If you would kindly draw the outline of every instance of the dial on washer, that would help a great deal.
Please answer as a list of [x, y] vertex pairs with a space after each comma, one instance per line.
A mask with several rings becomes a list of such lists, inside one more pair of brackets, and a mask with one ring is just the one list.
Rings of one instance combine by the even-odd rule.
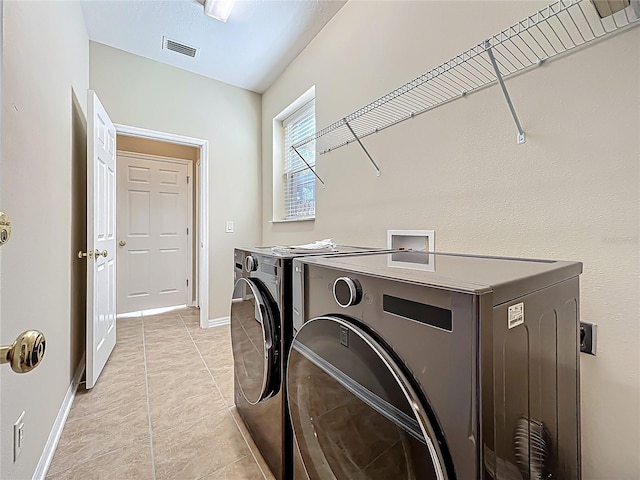
[[251, 272], [256, 271], [258, 267], [258, 263], [257, 259], [250, 255], [245, 258], [245, 268], [247, 272]]
[[357, 279], [353, 279], [348, 277], [338, 277], [333, 284], [333, 292], [335, 301], [343, 308], [359, 304], [362, 299], [362, 288], [360, 283]]

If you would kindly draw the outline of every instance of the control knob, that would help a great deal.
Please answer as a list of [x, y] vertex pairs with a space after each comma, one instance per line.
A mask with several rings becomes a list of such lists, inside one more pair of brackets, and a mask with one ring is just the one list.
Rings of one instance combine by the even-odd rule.
[[333, 288], [333, 293], [335, 301], [343, 308], [359, 304], [362, 299], [362, 288], [360, 283], [357, 279], [353, 279], [348, 277], [339, 277], [334, 281]]
[[256, 271], [258, 267], [258, 263], [257, 259], [250, 255], [245, 258], [245, 263], [244, 265], [247, 272], [251, 272]]

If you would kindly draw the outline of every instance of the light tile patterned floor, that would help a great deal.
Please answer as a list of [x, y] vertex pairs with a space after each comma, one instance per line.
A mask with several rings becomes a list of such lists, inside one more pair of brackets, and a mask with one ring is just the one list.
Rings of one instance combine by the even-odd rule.
[[233, 406], [233, 366], [228, 326], [199, 329], [197, 309], [184, 309], [159, 315], [119, 319], [117, 325], [117, 344], [96, 386], [88, 391], [81, 386], [78, 390], [47, 477], [51, 480], [95, 479], [210, 480], [218, 479], [251, 480], [273, 479]]

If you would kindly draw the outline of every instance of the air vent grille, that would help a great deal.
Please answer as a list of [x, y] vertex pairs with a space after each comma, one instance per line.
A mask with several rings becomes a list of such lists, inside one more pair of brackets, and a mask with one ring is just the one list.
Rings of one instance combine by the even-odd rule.
[[169, 50], [192, 58], [196, 58], [199, 52], [199, 48], [193, 47], [176, 41], [163, 36], [163, 49]]

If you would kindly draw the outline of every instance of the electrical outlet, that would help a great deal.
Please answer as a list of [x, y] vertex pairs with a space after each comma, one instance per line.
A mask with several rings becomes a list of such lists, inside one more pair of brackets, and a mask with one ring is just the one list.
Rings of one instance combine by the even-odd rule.
[[597, 325], [589, 322], [580, 321], [580, 351], [587, 354], [596, 355], [596, 337]]
[[13, 439], [14, 443], [13, 456], [13, 462], [16, 462], [23, 448], [24, 444], [24, 422], [25, 412], [23, 411], [18, 418], [14, 424], [13, 429]]
[[232, 221], [226, 221], [225, 232], [226, 233], [233, 233], [234, 231], [234, 222]]

